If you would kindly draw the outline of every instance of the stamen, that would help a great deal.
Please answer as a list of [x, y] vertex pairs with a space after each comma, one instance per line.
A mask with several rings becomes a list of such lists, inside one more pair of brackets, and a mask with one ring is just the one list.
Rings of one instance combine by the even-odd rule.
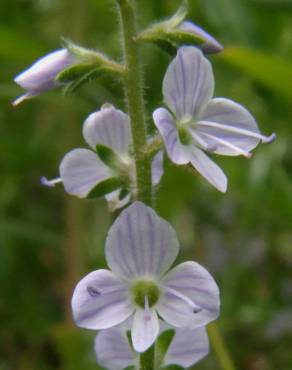
[[192, 300], [183, 294], [180, 293], [174, 289], [167, 287], [165, 287], [163, 288], [171, 294], [182, 300], [188, 304], [191, 308], [192, 312], [196, 314], [202, 311], [202, 309], [199, 305], [195, 304]]
[[14, 107], [20, 104], [24, 101], [30, 98], [30, 95], [28, 94], [24, 94], [13, 101], [12, 104]]
[[150, 314], [149, 305], [148, 296], [146, 295], [145, 294], [144, 310], [144, 319], [145, 321], [149, 321], [151, 320], [151, 316]]
[[240, 154], [247, 158], [251, 158], [252, 154], [251, 153], [244, 150], [226, 140], [221, 139], [217, 137], [206, 133], [201, 133], [204, 135], [208, 137], [214, 139], [212, 140], [216, 141], [221, 144], [232, 149], [239, 154]]
[[207, 151], [212, 152], [216, 151], [217, 147], [218, 146], [214, 143], [208, 143], [204, 140], [193, 130], [191, 130], [191, 134], [194, 139], [203, 149]]
[[45, 177], [43, 177], [45, 176], [41, 177], [40, 181], [42, 185], [49, 187], [53, 187], [57, 184], [62, 182], [62, 179], [61, 178], [57, 178], [55, 179], [49, 180]]
[[255, 132], [244, 129], [215, 122], [209, 121], [198, 121], [197, 124], [198, 126], [202, 126], [218, 128], [227, 131], [240, 134], [251, 137], [261, 140], [262, 143], [266, 143], [268, 144], [273, 142], [276, 138], [276, 134], [274, 133], [273, 133], [269, 136], [265, 136]]

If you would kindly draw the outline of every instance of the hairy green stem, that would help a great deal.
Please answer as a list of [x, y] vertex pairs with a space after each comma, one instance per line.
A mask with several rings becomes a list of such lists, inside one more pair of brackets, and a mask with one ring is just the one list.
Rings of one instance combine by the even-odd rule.
[[126, 69], [124, 79], [125, 93], [130, 117], [133, 147], [136, 169], [136, 198], [141, 201], [151, 206], [152, 202], [151, 164], [150, 158], [145, 155], [144, 150], [147, 143], [147, 138], [145, 118], [143, 92], [143, 86], [141, 66], [139, 55], [139, 46], [136, 40], [137, 34], [135, 15], [134, 1], [130, 0], [117, 0], [121, 22], [121, 26], [123, 38], [124, 54], [124, 58]]
[[208, 332], [212, 346], [220, 364], [222, 370], [235, 370], [235, 366], [230, 355], [223, 338], [216, 323], [212, 323], [208, 325]]

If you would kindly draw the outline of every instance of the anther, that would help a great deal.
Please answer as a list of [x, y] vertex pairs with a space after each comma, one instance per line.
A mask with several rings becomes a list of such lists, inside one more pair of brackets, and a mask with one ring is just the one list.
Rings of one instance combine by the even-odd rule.
[[45, 177], [43, 177], [45, 176], [41, 177], [40, 181], [42, 185], [49, 187], [53, 187], [57, 184], [62, 182], [62, 179], [61, 178], [57, 178], [55, 179], [49, 180]]
[[263, 136], [261, 140], [263, 144], [264, 143], [269, 144], [275, 141], [276, 137], [276, 134], [274, 133], [270, 134], [272, 135], [265, 137], [267, 136]]

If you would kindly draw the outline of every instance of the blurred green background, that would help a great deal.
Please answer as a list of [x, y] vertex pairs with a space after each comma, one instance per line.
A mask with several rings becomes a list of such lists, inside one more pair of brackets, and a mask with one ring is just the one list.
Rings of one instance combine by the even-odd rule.
[[[0, 198], [0, 370], [98, 370], [92, 348], [93, 332], [75, 328], [71, 318], [70, 301], [73, 287], [80, 278], [91, 270], [105, 266], [103, 249], [106, 233], [115, 216], [108, 213], [105, 201], [81, 201], [65, 194], [62, 186], [51, 189], [41, 187], [39, 180], [44, 174], [50, 178], [57, 175], [60, 160], [67, 151], [77, 146], [84, 146], [80, 130], [87, 115], [109, 101], [124, 109], [122, 90], [119, 82], [106, 78], [87, 85], [76, 94], [63, 98], [59, 90], [45, 94], [14, 109], [10, 102], [23, 91], [12, 82], [13, 77], [39, 57], [59, 47], [61, 34], [89, 47], [97, 48], [120, 60], [118, 25], [113, 0], [2, 0], [0, 22], [0, 157], [1, 175]], [[222, 313], [218, 322], [238, 370], [292, 370], [292, 143], [292, 0], [190, 0], [189, 18], [205, 28], [225, 46], [223, 54], [212, 56], [216, 83], [216, 95], [228, 97], [245, 105], [255, 116], [263, 133], [268, 134], [276, 131], [278, 138], [272, 145], [258, 147], [251, 159], [221, 157], [215, 158], [229, 177], [229, 190], [224, 196], [212, 188], [198, 174], [173, 166], [166, 159], [166, 171], [156, 197], [158, 211], [175, 226], [182, 248], [179, 259], [194, 258], [210, 270], [220, 285], [222, 298]], [[170, 58], [153, 45], [143, 47], [148, 121], [151, 126], [151, 111], [162, 103], [161, 82]], [[155, 20], [171, 15], [179, 4], [179, 0], [138, 0], [139, 23], [142, 28]], [[196, 366], [197, 370], [220, 369], [212, 350], [210, 355]]]

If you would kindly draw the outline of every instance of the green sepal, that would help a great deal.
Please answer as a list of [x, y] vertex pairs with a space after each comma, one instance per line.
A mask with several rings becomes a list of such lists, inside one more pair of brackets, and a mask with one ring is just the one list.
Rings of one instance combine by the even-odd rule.
[[98, 183], [92, 190], [91, 190], [87, 196], [87, 199], [92, 199], [96, 198], [101, 197], [114, 191], [124, 186], [124, 181], [119, 177], [112, 177]]
[[75, 64], [61, 71], [56, 77], [55, 80], [62, 83], [71, 82], [81, 78], [93, 70], [97, 68], [91, 65], [93, 64]]
[[161, 368], [164, 370], [185, 370], [185, 368], [179, 365], [174, 364], [170, 364], [172, 365], [169, 365], [165, 367]]
[[175, 334], [175, 330], [174, 329], [170, 329], [165, 331], [161, 334], [160, 335], [157, 340], [155, 349], [156, 353], [156, 357], [155, 361], [156, 361], [157, 368], [161, 366], [163, 362], [163, 360], [166, 354]]
[[101, 72], [99, 68], [95, 68], [88, 72], [83, 75], [75, 80], [66, 84], [65, 89], [64, 87], [63, 93], [64, 95], [68, 95], [73, 93], [80, 88], [85, 84], [95, 79], [101, 75]]
[[186, 17], [188, 12], [188, 0], [182, 0], [182, 2], [181, 4], [174, 15], [171, 18], [164, 22], [162, 23], [166, 23], [169, 28], [176, 27], [185, 20]]
[[128, 196], [130, 192], [129, 191], [127, 188], [122, 188], [120, 191], [119, 196], [119, 200], [121, 201]]
[[111, 167], [115, 167], [119, 166], [119, 162], [120, 162], [119, 158], [114, 151], [110, 148], [106, 146], [101, 144], [97, 144], [96, 147], [96, 151], [99, 157], [107, 166]]

